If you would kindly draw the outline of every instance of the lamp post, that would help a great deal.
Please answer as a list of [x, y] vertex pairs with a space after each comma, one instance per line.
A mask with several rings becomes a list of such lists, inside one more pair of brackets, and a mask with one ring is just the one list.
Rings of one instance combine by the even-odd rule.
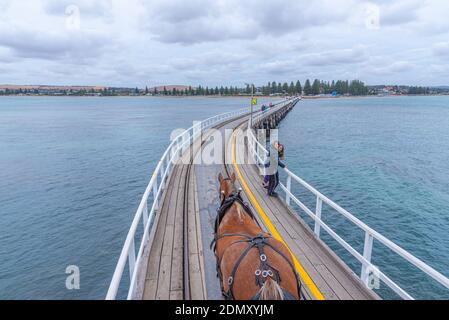
[[244, 85], [251, 86], [251, 106], [250, 123], [251, 128], [253, 124], [253, 109], [254, 93], [254, 84], [249, 84], [247, 83]]

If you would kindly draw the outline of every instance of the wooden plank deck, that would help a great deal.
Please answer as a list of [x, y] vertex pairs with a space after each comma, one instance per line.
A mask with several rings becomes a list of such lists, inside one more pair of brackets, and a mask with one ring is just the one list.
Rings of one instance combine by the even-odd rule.
[[190, 165], [176, 164], [173, 170], [172, 176], [168, 184], [160, 212], [158, 217], [155, 236], [150, 251], [143, 295], [143, 300], [182, 300], [184, 296], [184, 240], [183, 235], [185, 200], [185, 182], [188, 178], [188, 191], [187, 211], [189, 259], [189, 286], [190, 298], [194, 300], [201, 300], [206, 299], [205, 285], [202, 269], [202, 244], [199, 240], [201, 235], [199, 228], [195, 179], [193, 179], [194, 172]]
[[191, 175], [189, 181], [189, 188], [188, 225], [189, 258], [189, 266], [190, 300], [207, 300], [207, 295], [204, 271], [204, 261], [202, 235], [200, 221], [196, 181], [195, 177], [194, 166], [192, 166]]
[[[146, 279], [143, 298], [147, 300], [164, 299], [168, 300], [170, 297], [171, 270], [173, 247], [173, 239], [174, 233], [173, 224], [169, 223], [174, 221], [178, 196], [174, 191], [179, 187], [180, 179], [180, 175], [182, 175], [183, 168], [176, 165], [173, 171], [172, 176], [169, 182], [162, 206], [157, 223], [156, 232], [150, 253]], [[182, 275], [174, 275], [174, 278], [178, 276], [182, 277]]]

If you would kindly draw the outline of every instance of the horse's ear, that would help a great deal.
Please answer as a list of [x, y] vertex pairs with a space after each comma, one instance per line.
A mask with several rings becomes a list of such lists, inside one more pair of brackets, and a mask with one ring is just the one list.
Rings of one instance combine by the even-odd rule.
[[230, 178], [233, 184], [234, 182], [235, 184], [236, 178], [236, 177], [235, 173], [232, 173], [231, 178]]
[[222, 173], [220, 173], [218, 177], [218, 181], [221, 183], [222, 183], [224, 179]]

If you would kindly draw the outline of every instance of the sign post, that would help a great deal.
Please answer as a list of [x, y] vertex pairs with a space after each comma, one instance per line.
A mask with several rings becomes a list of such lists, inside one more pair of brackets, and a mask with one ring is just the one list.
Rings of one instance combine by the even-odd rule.
[[252, 89], [251, 106], [251, 115], [250, 117], [251, 121], [250, 119], [251, 129], [253, 125], [253, 108], [256, 104], [257, 106], [257, 100], [258, 99], [254, 98], [254, 85], [251, 85]]

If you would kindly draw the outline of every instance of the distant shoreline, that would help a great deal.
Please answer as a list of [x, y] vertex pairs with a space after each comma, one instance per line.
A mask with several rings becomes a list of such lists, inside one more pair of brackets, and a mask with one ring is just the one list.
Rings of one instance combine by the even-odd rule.
[[[197, 99], [202, 98], [217, 99], [228, 98], [232, 99], [243, 98], [250, 99], [252, 96], [208, 96], [204, 95], [200, 96], [165, 96], [161, 95], [155, 96], [148, 96], [138, 95], [134, 96], [130, 95], [100, 96], [92, 95], [30, 95], [11, 94], [7, 95], [0, 95], [0, 98], [7, 97], [24, 97], [22, 98], [30, 97], [53, 98], [99, 98], [97, 99], [106, 98], [134, 98], [149, 99], [154, 98], [177, 99]], [[445, 96], [449, 96], [449, 94], [404, 94], [402, 95], [378, 95], [344, 96], [302, 96], [302, 99], [307, 100], [319, 100], [323, 99], [327, 100], [336, 99], [346, 99], [369, 98], [402, 97], [426, 97]], [[270, 99], [282, 99], [287, 97], [285, 96], [255, 96], [255, 98]]]
[[383, 98], [390, 97], [394, 98], [405, 97], [427, 97], [444, 96], [448, 96], [449, 98], [449, 94], [404, 94], [402, 95], [375, 95], [353, 96], [339, 96], [335, 97], [329, 96], [303, 96], [302, 99], [307, 100], [331, 99], [348, 99], [367, 98]]

